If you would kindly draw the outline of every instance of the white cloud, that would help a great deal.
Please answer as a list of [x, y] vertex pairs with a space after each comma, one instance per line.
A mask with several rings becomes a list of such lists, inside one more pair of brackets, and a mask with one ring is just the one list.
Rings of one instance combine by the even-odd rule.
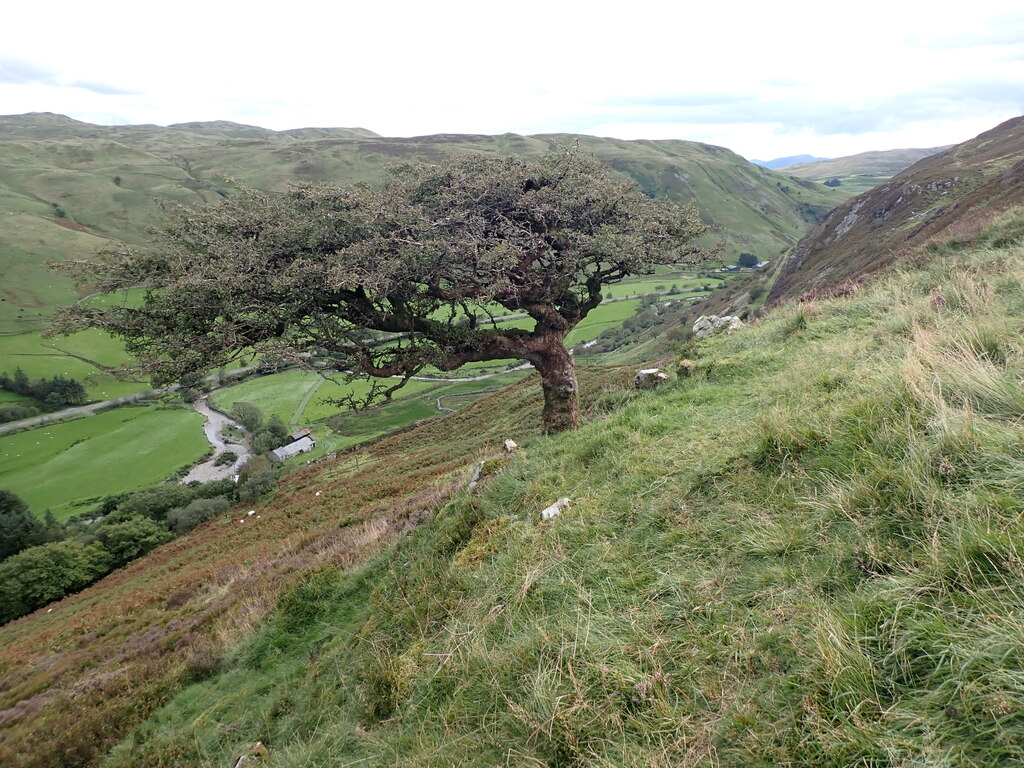
[[280, 129], [314, 125], [363, 126], [387, 135], [567, 131], [633, 138], [675, 138], [708, 141], [761, 157], [802, 152], [831, 155], [897, 146], [927, 146], [961, 141], [1024, 109], [1024, 51], [1019, 43], [1024, 17], [1016, 2], [976, 0], [968, 13], [921, 12], [915, 4], [863, 0], [855, 6], [803, 1], [755, 5], [727, 0], [712, 4], [669, 4], [647, 0], [614, 6], [529, 0], [511, 5], [470, 2], [343, 4], [303, 0], [273, 7], [182, 0], [169, 6], [102, 0], [91, 4], [54, 0], [43, 6], [6, 9], [3, 59], [12, 75], [0, 72], [0, 112], [51, 111], [90, 121], [173, 122], [226, 119]]

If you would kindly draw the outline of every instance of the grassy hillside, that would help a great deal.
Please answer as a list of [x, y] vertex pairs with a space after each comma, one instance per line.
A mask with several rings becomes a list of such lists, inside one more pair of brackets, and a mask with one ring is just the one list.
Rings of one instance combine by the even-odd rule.
[[[936, 247], [849, 296], [787, 305], [758, 323], [681, 349], [683, 377], [650, 394], [623, 390], [631, 371], [584, 369], [590, 422], [576, 433], [538, 438], [536, 390], [520, 384], [424, 427], [299, 474], [256, 509], [261, 519], [239, 524], [238, 513], [204, 525], [74, 598], [0, 629], [1, 760], [10, 765], [215, 766], [264, 748], [261, 766], [436, 765], [1006, 766], [1024, 762], [1024, 611], [1023, 398], [1024, 210], [1016, 209], [951, 247]], [[492, 453], [505, 435], [525, 444], [521, 455], [489, 464], [485, 483], [471, 492], [463, 484], [476, 459]], [[560, 517], [543, 523], [538, 511], [562, 495], [573, 503]]]
[[726, 259], [731, 262], [742, 250], [774, 255], [785, 249], [841, 199], [826, 187], [760, 169], [724, 148], [684, 141], [630, 142], [574, 135], [516, 136], [437, 135], [406, 139], [380, 137], [362, 129], [307, 129], [278, 132], [226, 122], [189, 123], [172, 126], [94, 126], [57, 115], [33, 114], [0, 117], [0, 216], [11, 217], [0, 245], [0, 266], [18, 270], [5, 286], [7, 302], [0, 302], [0, 332], [38, 329], [51, 307], [74, 299], [74, 286], [40, 267], [43, 263], [84, 255], [113, 240], [136, 244], [146, 240], [145, 228], [162, 220], [166, 206], [175, 203], [209, 203], [230, 192], [234, 180], [266, 190], [281, 191], [295, 181], [353, 182], [378, 180], [387, 165], [406, 159], [433, 160], [452, 153], [479, 152], [495, 155], [536, 155], [576, 143], [635, 179], [652, 195], [687, 201], [696, 199], [707, 221], [714, 224], [727, 245]]
[[171, 158], [159, 157], [113, 140], [72, 138], [25, 140], [7, 137], [0, 126], [0, 214], [6, 222], [0, 230], [0, 268], [6, 274], [0, 310], [0, 333], [41, 330], [53, 306], [70, 303], [80, 296], [66, 276], [46, 268], [47, 262], [90, 257], [99, 248], [122, 242], [139, 245], [149, 239], [145, 229], [164, 220], [166, 206], [175, 203], [200, 204], [219, 197], [212, 189], [206, 189]]
[[[50, 376], [58, 368], [86, 381], [90, 397], [99, 399], [145, 388], [145, 384], [119, 384], [103, 372], [119, 351], [99, 358], [68, 344], [58, 350], [35, 335], [45, 328], [53, 307], [69, 304], [90, 292], [89, 285], [73, 285], [65, 273], [48, 270], [47, 263], [91, 257], [97, 249], [125, 243], [145, 248], [148, 228], [164, 220], [168, 208], [176, 204], [214, 204], [240, 183], [279, 192], [295, 181], [372, 182], [380, 178], [386, 166], [404, 160], [433, 160], [461, 152], [532, 156], [577, 144], [633, 178], [651, 195], [680, 201], [696, 200], [713, 231], [708, 244], [723, 242], [722, 260], [732, 262], [744, 250], [769, 259], [785, 251], [844, 197], [823, 186], [760, 169], [724, 148], [684, 141], [630, 142], [574, 135], [516, 136], [439, 135], [405, 139], [380, 137], [362, 128], [313, 128], [279, 132], [222, 121], [161, 126], [96, 126], [51, 114], [0, 116], [0, 240], [0, 270], [6, 276], [0, 294], [0, 371], [21, 366], [30, 377]], [[582, 328], [570, 343], [585, 340]]]
[[840, 182], [836, 189], [849, 197], [865, 192], [889, 179], [924, 158], [948, 149], [944, 147], [922, 149], [900, 149], [866, 152], [844, 157], [788, 165], [778, 170], [793, 176], [822, 183], [836, 179]]
[[[245, 509], [204, 525], [75, 596], [0, 629], [0, 765], [85, 765], [183, 684], [214, 669], [223, 653], [274, 607], [280, 594], [303, 573], [326, 563], [357, 563], [431, 515], [453, 489], [463, 486], [475, 461], [498, 452], [506, 436], [525, 443], [540, 432], [541, 393], [535, 378], [406, 433], [293, 475], [274, 497], [254, 507], [259, 515], [241, 525]], [[580, 378], [585, 411], [608, 408], [631, 378], [631, 371], [587, 369]]]

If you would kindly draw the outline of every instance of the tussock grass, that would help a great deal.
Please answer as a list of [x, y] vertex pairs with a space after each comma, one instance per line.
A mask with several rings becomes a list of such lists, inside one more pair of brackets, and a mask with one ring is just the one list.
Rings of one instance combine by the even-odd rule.
[[[600, 394], [594, 420], [575, 433], [534, 440], [476, 489], [455, 491], [432, 518], [360, 565], [309, 559], [267, 616], [212, 665], [193, 660], [203, 677], [181, 690], [99, 763], [106, 765], [227, 765], [257, 738], [269, 747], [264, 765], [494, 766], [1003, 766], [1024, 763], [1024, 432], [1019, 411], [1021, 317], [1017, 289], [1024, 277], [1018, 246], [998, 251], [988, 247], [941, 254], [930, 263], [897, 271], [847, 298], [813, 302], [687, 350], [693, 374], [652, 393]], [[573, 504], [557, 518], [541, 522], [538, 511], [563, 495]], [[416, 462], [406, 455], [402, 487], [415, 484]]]

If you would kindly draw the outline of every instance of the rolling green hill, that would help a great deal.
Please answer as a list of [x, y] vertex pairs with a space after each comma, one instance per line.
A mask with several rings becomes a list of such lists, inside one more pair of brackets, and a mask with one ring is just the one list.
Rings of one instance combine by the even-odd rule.
[[95, 355], [59, 341], [45, 342], [38, 337], [55, 306], [68, 304], [90, 293], [90, 285], [73, 285], [65, 273], [49, 270], [47, 263], [91, 257], [97, 249], [122, 243], [145, 248], [147, 229], [163, 222], [169, 206], [215, 204], [239, 183], [279, 192], [295, 181], [374, 182], [387, 165], [404, 160], [433, 160], [452, 153], [476, 152], [530, 156], [577, 144], [638, 181], [649, 195], [676, 200], [696, 200], [715, 231], [708, 242], [724, 242], [723, 260], [731, 262], [745, 250], [770, 258], [783, 253], [842, 197], [827, 187], [760, 169], [724, 148], [683, 141], [622, 141], [574, 135], [516, 136], [441, 135], [410, 138], [384, 138], [361, 128], [311, 128], [277, 132], [223, 121], [159, 126], [98, 126], [47, 113], [0, 117], [0, 248], [0, 270], [5, 275], [0, 298], [0, 371], [22, 367], [30, 377], [49, 376], [57, 369], [86, 380], [91, 399], [145, 389], [145, 383], [116, 384], [104, 370], [120, 362], [117, 348]]
[[796, 177], [823, 183], [838, 180], [837, 187], [851, 197], [864, 192], [884, 182], [920, 160], [948, 149], [944, 147], [923, 149], [900, 149], [865, 152], [850, 156], [789, 165], [779, 168], [780, 171]]
[[[619, 765], [832, 768], [909, 765], [999, 767], [1024, 762], [1024, 571], [1024, 528], [1020, 487], [1024, 471], [1024, 349], [1024, 209], [1016, 206], [943, 245], [935, 243], [851, 295], [789, 304], [736, 332], [685, 344], [675, 380], [650, 393], [631, 390], [632, 369], [581, 368], [587, 422], [578, 432], [541, 437], [537, 385], [527, 380], [425, 425], [294, 474], [268, 498], [210, 521], [76, 595], [0, 629], [0, 762], [12, 766], [219, 766], [244, 761], [267, 766]], [[564, 495], [572, 504], [556, 518], [542, 521], [539, 511]], [[465, 483], [477, 462], [485, 460], [483, 482], [472, 490]], [[524, 446], [514, 457], [500, 455], [506, 436]]]
[[785, 250], [842, 198], [826, 187], [757, 168], [724, 148], [684, 141], [623, 141], [565, 134], [537, 136], [437, 135], [405, 139], [380, 137], [365, 129], [315, 128], [278, 132], [226, 122], [188, 123], [170, 126], [95, 126], [58, 115], [34, 114], [0, 117], [0, 215], [8, 224], [0, 229], [0, 266], [7, 276], [0, 308], [0, 333], [40, 330], [51, 307], [72, 301], [89, 286], [72, 286], [64, 275], [51, 273], [43, 264], [91, 254], [96, 248], [122, 242], [136, 245], [146, 242], [146, 228], [160, 223], [168, 205], [213, 203], [237, 182], [278, 192], [294, 181], [374, 182], [388, 164], [408, 159], [429, 160], [453, 153], [480, 152], [495, 155], [533, 155], [576, 144], [634, 178], [651, 196], [698, 202], [705, 219], [715, 225], [715, 236], [726, 241], [725, 260], [732, 262], [741, 250], [772, 256]]

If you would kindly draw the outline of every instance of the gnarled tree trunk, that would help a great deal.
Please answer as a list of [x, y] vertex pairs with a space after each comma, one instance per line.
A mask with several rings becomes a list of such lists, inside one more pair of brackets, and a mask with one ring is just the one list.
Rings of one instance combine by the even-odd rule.
[[544, 399], [543, 419], [545, 432], [549, 434], [578, 428], [578, 385], [574, 372], [574, 361], [565, 346], [561, 335], [552, 334], [544, 337], [545, 345], [529, 356], [529, 360], [541, 376]]

